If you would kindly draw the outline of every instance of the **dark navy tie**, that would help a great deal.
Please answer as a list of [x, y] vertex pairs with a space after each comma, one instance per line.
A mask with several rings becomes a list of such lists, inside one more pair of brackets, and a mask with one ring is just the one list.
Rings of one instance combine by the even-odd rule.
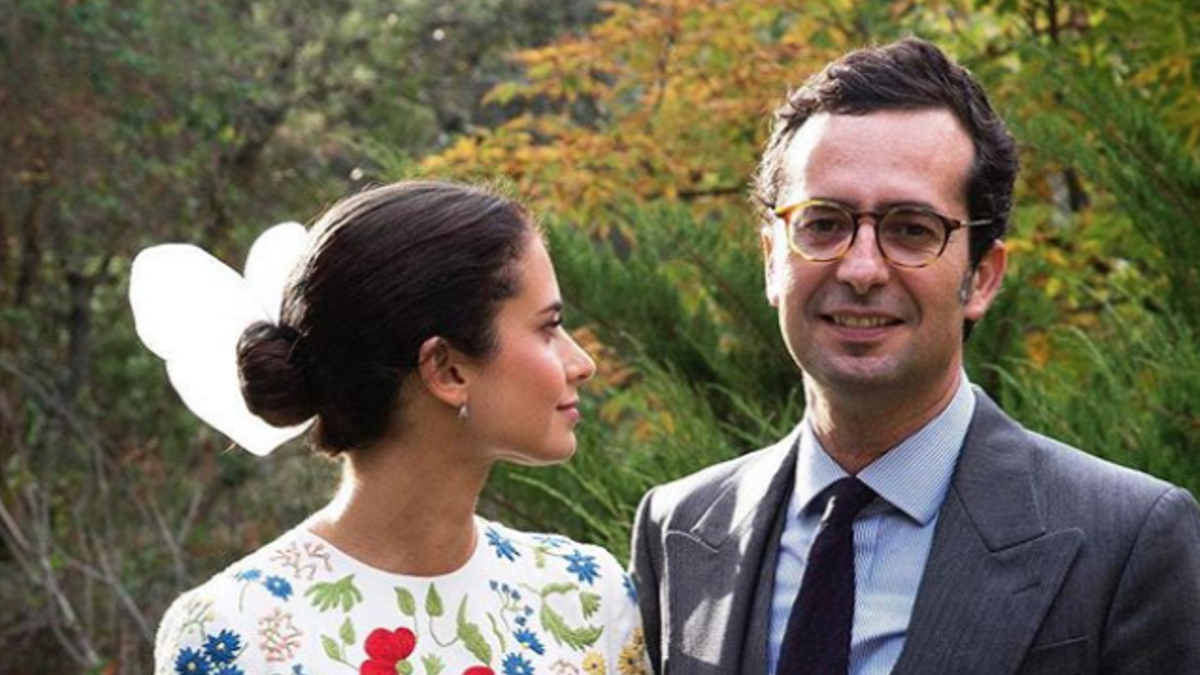
[[854, 613], [855, 581], [853, 521], [862, 509], [876, 497], [874, 491], [856, 478], [849, 477], [837, 481], [827, 489], [826, 505], [821, 527], [811, 547], [800, 589], [789, 618], [780, 653], [777, 675], [847, 675]]

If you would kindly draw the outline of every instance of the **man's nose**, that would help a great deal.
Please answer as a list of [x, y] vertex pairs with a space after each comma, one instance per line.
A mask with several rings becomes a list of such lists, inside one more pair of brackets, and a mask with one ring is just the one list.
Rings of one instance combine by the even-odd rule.
[[880, 250], [873, 221], [868, 219], [861, 219], [856, 225], [858, 229], [857, 235], [851, 247], [838, 262], [837, 276], [838, 280], [850, 286], [857, 295], [866, 295], [875, 287], [885, 285], [890, 277], [890, 266]]

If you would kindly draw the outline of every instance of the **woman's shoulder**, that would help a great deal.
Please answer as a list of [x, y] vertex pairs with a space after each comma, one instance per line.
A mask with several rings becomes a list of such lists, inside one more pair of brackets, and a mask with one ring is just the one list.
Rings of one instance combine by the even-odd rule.
[[577, 541], [564, 535], [522, 531], [491, 521], [481, 520], [481, 546], [486, 546], [488, 556], [499, 570], [509, 567], [527, 579], [538, 579], [541, 583], [566, 585], [582, 591], [617, 593], [634, 598], [633, 586], [625, 570], [612, 553], [603, 547]]
[[321, 550], [319, 543], [305, 537], [300, 529], [295, 529], [233, 563], [197, 586], [183, 593], [169, 606], [158, 627], [155, 653], [156, 673], [222, 672], [220, 666], [233, 664], [235, 659], [243, 666], [249, 642], [262, 639], [264, 621], [279, 623], [277, 634], [284, 637], [290, 632], [295, 633], [293, 601], [305, 578], [311, 578], [318, 569], [332, 570], [332, 562], [328, 551]]

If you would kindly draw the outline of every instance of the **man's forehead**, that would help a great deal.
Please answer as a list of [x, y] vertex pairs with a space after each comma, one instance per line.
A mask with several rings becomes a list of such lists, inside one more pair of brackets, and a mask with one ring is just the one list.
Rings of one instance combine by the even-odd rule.
[[924, 189], [948, 185], [952, 188], [948, 194], [962, 195], [974, 156], [974, 145], [965, 130], [951, 111], [939, 108], [910, 110], [882, 110], [859, 115], [822, 112], [811, 116], [791, 138], [785, 151], [778, 185], [780, 202], [798, 197], [834, 197], [838, 194], [813, 194], [813, 190], [833, 190], [837, 192], [859, 192], [867, 182], [884, 188], [893, 183], [895, 190]]

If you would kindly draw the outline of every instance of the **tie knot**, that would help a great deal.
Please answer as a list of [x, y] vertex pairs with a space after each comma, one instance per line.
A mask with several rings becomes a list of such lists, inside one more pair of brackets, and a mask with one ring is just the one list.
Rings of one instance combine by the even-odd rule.
[[850, 525], [862, 509], [868, 505], [876, 497], [876, 493], [867, 485], [854, 477], [847, 477], [837, 481], [828, 488], [828, 497], [823, 518], [823, 522], [830, 526], [845, 526]]

